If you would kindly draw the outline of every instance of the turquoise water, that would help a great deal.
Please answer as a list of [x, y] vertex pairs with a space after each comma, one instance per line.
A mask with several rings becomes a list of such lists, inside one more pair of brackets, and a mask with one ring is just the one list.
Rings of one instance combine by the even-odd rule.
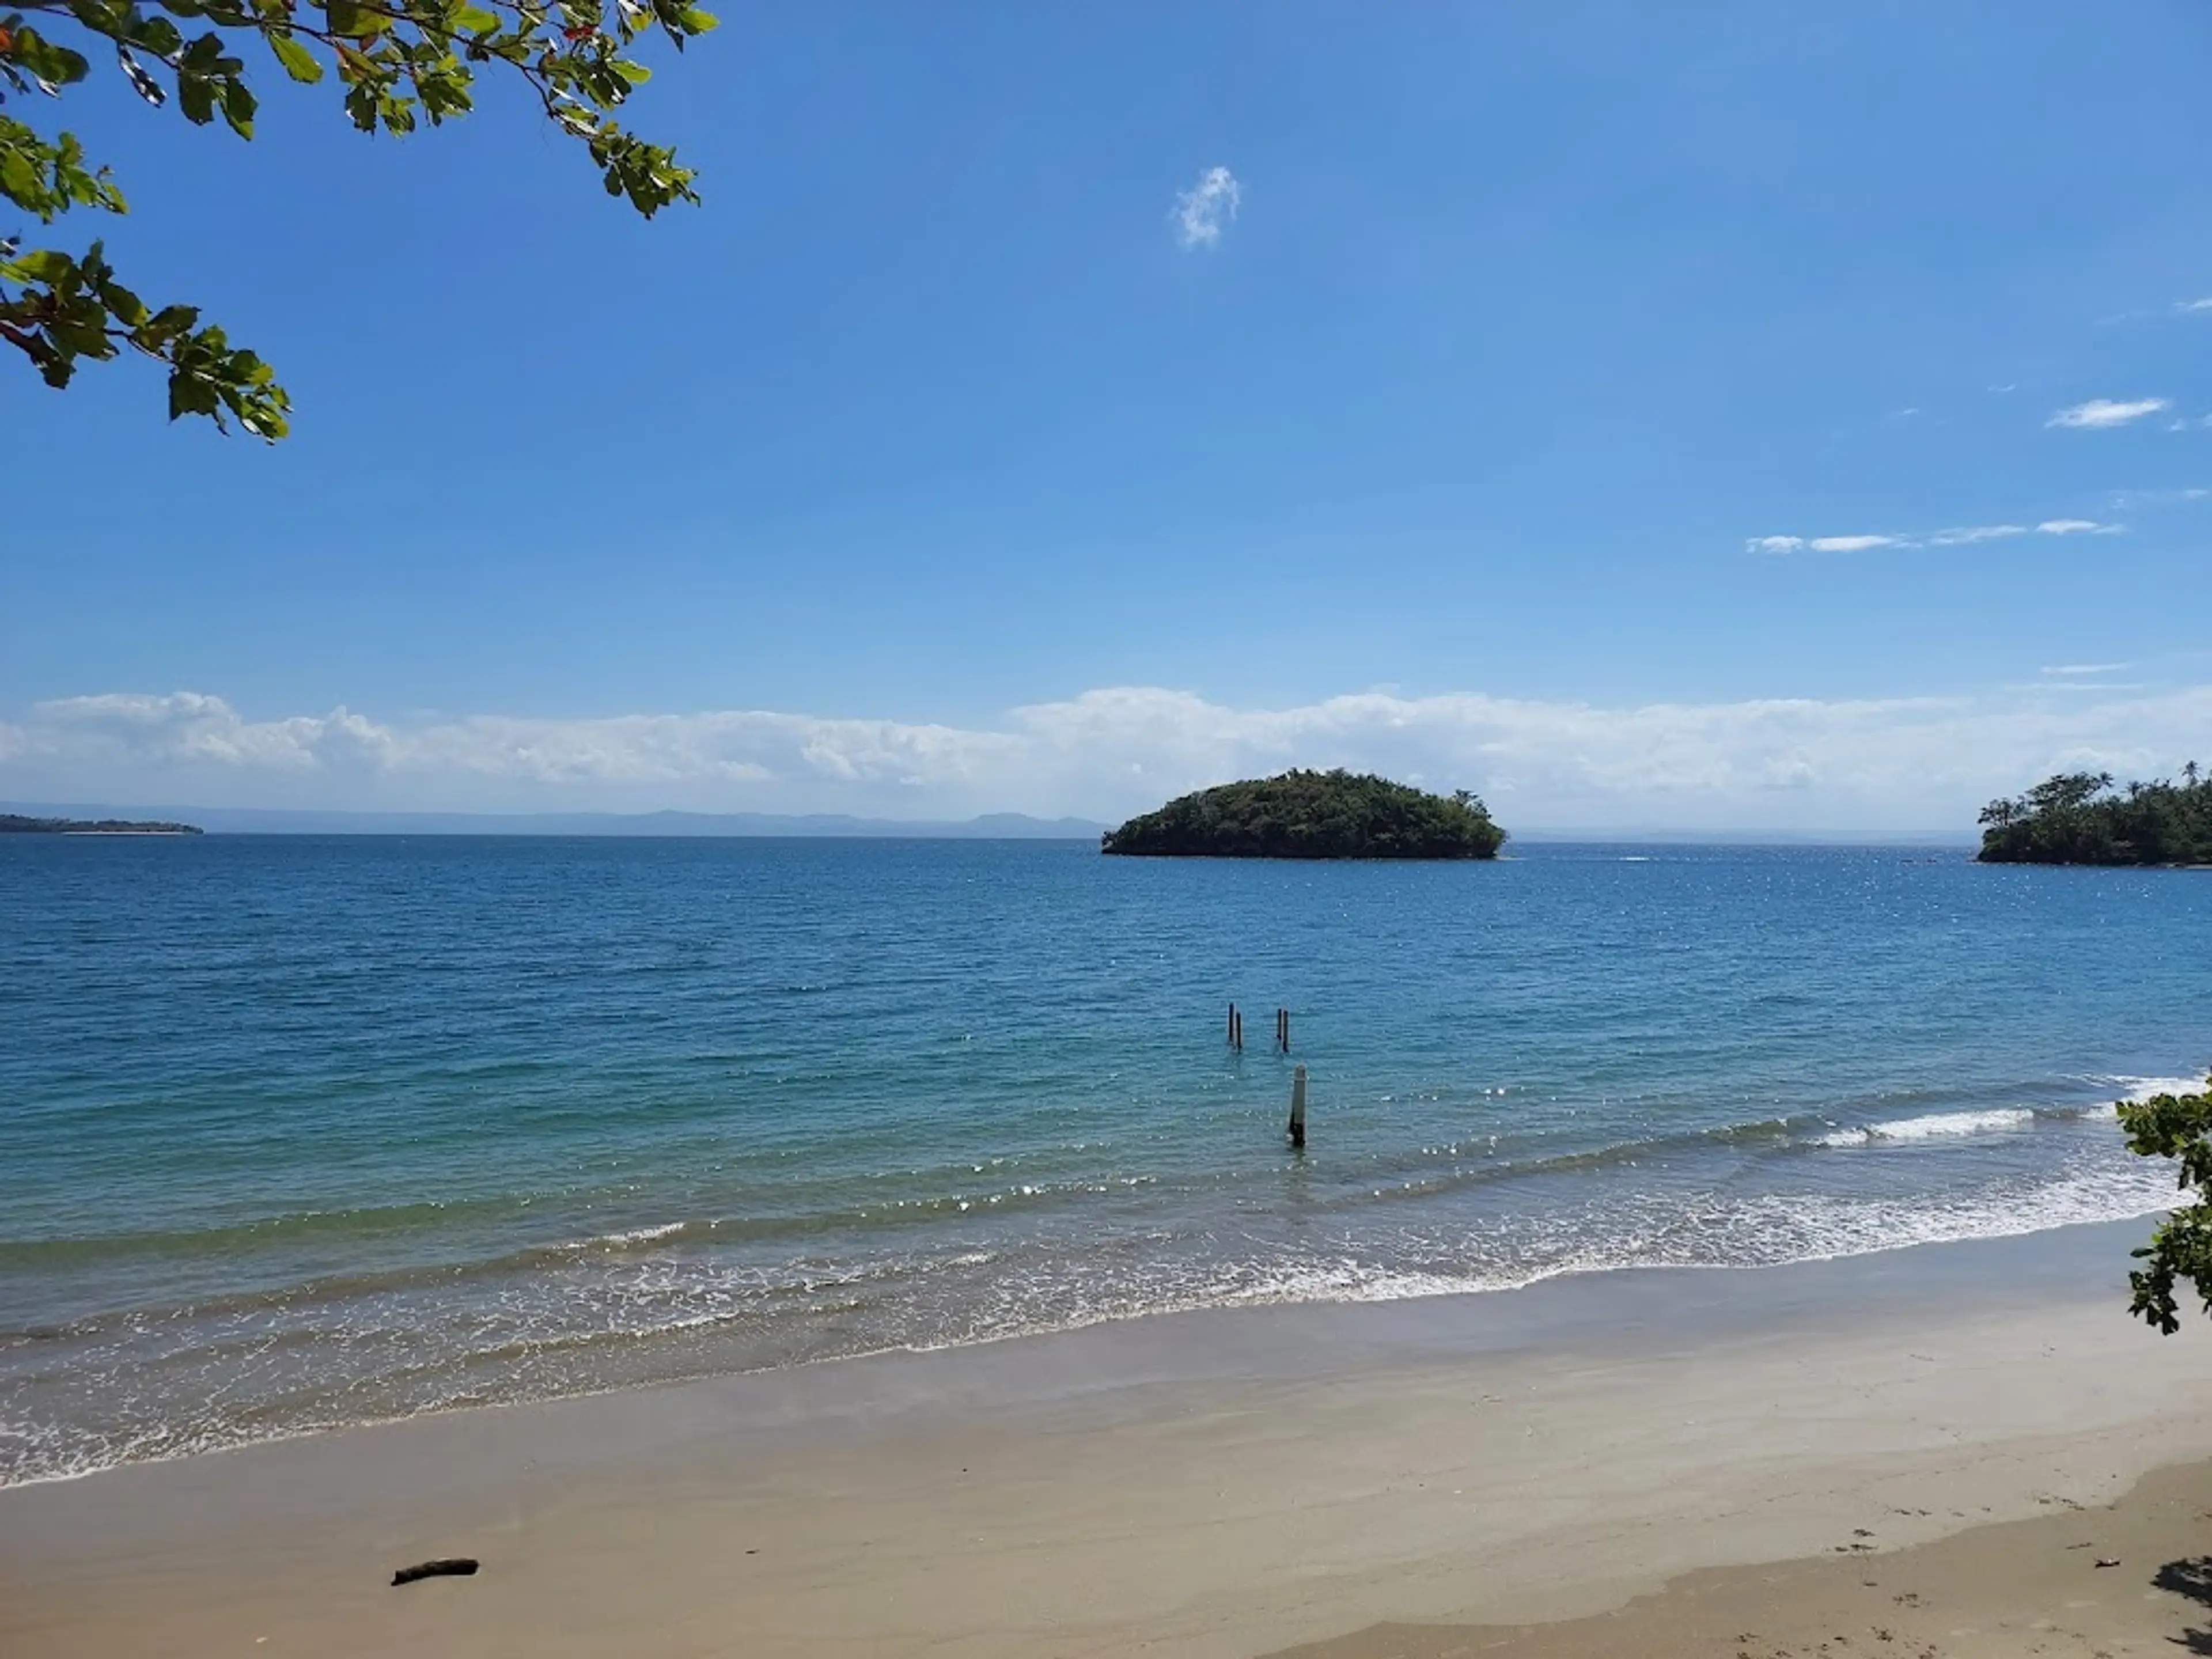
[[[441, 1407], [1001, 1335], [1193, 1305], [1484, 1290], [1563, 1271], [1654, 1263], [1752, 1265], [2148, 1212], [2170, 1188], [2120, 1148], [2108, 1103], [2212, 1058], [2212, 878], [2187, 872], [1982, 869], [1959, 855], [1881, 850], [1532, 847], [1492, 866], [1297, 866], [1108, 860], [1079, 843], [212, 837], [0, 839], [0, 1483]], [[1277, 1005], [1312, 1076], [1311, 1145], [1294, 1156], [1282, 1136], [1290, 1062], [1267, 1048]], [[1245, 1052], [1223, 1042], [1229, 1000], [1246, 1010]]]

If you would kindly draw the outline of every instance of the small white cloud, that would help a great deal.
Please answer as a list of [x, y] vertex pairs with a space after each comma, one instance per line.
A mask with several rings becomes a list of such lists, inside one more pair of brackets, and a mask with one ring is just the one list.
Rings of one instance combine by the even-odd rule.
[[2124, 489], [2112, 491], [2109, 499], [2114, 509], [2124, 511], [2199, 501], [2212, 495], [2212, 490], [2202, 488], [2180, 488], [2177, 489]]
[[[1937, 549], [1975, 545], [2037, 533], [2060, 537], [2079, 534], [2111, 535], [2123, 533], [2124, 526], [2076, 518], [2044, 520], [2032, 526], [2011, 522], [1951, 527], [1926, 533], [1839, 535], [1812, 538], [1775, 533], [1747, 539], [1745, 550], [1759, 554], [1784, 555], [1808, 551], [1842, 555], [1876, 550]], [[2190, 500], [2209, 492], [2172, 492]]]
[[2174, 308], [2177, 312], [2185, 313], [2212, 313], [2212, 296], [2193, 300], [2175, 302]]
[[2131, 665], [2126, 662], [2118, 663], [2059, 665], [2042, 667], [2039, 672], [2045, 676], [2064, 677], [2099, 676], [2123, 671]]
[[1882, 535], [1865, 534], [1811, 538], [1787, 535], [1771, 535], [1750, 538], [1745, 543], [1747, 552], [1779, 555], [1809, 550], [1826, 553], [1847, 553], [1912, 544], [1901, 538]]
[[1934, 532], [1927, 538], [1927, 544], [1938, 547], [1972, 544], [2026, 534], [2027, 527], [2011, 524], [1957, 527]]
[[2048, 428], [2104, 428], [2124, 425], [2170, 407], [2170, 400], [2164, 398], [2150, 398], [2130, 401], [2096, 398], [2057, 411], [2045, 422]]
[[1897, 419], [1907, 418], [1919, 415], [1921, 411], [1918, 406], [1905, 406], [1891, 412], [1891, 418]]
[[1241, 186], [1227, 166], [1216, 166], [1206, 170], [1191, 189], [1179, 192], [1170, 216], [1179, 244], [1187, 250], [1216, 246], [1220, 240], [1224, 219], [1234, 221], [1241, 203]]
[[1998, 395], [2008, 394], [2017, 390], [2017, 383], [2008, 383], [2001, 385], [1990, 385], [1987, 389], [1990, 393]]

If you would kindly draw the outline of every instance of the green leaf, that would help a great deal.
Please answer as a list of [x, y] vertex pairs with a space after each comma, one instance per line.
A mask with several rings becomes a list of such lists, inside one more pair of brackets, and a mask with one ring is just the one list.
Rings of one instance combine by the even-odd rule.
[[221, 100], [222, 111], [227, 123], [239, 137], [250, 140], [252, 137], [252, 123], [257, 106], [252, 93], [242, 81], [232, 80], [223, 85]]
[[10, 261], [11, 270], [21, 280], [54, 286], [67, 282], [76, 271], [76, 262], [70, 256], [57, 249], [32, 250]]
[[447, 18], [449, 27], [455, 31], [473, 34], [483, 34], [497, 32], [502, 21], [495, 13], [465, 0]]
[[267, 37], [271, 50], [292, 79], [301, 83], [313, 83], [319, 81], [324, 72], [321, 63], [307, 46], [290, 35], [271, 35]]

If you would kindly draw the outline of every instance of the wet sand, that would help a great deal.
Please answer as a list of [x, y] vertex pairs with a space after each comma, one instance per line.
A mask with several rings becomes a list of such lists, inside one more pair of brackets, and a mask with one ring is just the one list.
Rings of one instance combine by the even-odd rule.
[[[1264, 1309], [1155, 1319], [1051, 1337], [413, 1420], [0, 1492], [0, 1649], [13, 1658], [120, 1653], [507, 1656], [1264, 1654], [1314, 1643], [1345, 1659], [1456, 1653], [2172, 1653], [2205, 1610], [2154, 1577], [2212, 1548], [2204, 1460], [2212, 1459], [2212, 1334], [2162, 1340], [2126, 1318], [2119, 1284], [2143, 1223], [1753, 1272], [1614, 1273], [1492, 1295], [1368, 1306]], [[479, 1557], [480, 1575], [390, 1588], [393, 1568], [446, 1554]], [[2111, 1517], [2087, 1514], [2166, 1468]]]

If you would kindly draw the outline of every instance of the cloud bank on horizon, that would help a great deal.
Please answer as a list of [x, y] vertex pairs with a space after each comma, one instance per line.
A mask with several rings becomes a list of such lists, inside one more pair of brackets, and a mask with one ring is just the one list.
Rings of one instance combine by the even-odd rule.
[[1602, 706], [1460, 694], [1412, 697], [1371, 690], [1283, 708], [1235, 708], [1182, 690], [1121, 686], [1017, 708], [991, 728], [744, 710], [556, 720], [482, 714], [405, 725], [348, 711], [252, 720], [217, 696], [113, 694], [45, 701], [0, 729], [0, 798], [17, 801], [406, 811], [720, 810], [955, 817], [1003, 810], [1115, 819], [1189, 789], [1294, 766], [1370, 769], [1436, 788], [1474, 787], [1510, 827], [1972, 832], [1979, 805], [2064, 768], [2162, 775], [2192, 757], [2212, 723], [2212, 684], [2154, 690], [2096, 682], [2115, 665], [2069, 665], [2046, 671], [2047, 680], [1977, 696]]

